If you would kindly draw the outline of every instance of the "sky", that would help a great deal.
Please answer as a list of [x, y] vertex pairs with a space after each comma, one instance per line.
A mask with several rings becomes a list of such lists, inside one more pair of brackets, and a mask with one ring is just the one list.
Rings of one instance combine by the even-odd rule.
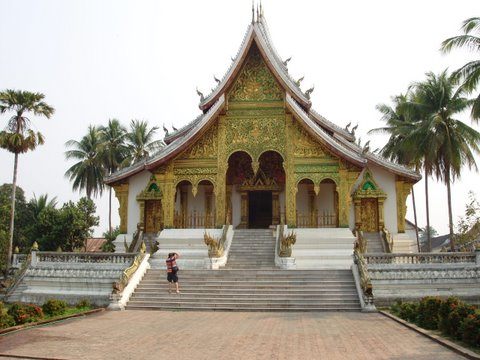
[[[215, 84], [214, 75], [221, 79], [238, 49], [251, 18], [251, 0], [206, 0], [198, 1], [119, 0], [0, 0], [0, 90], [11, 88], [45, 93], [46, 101], [57, 110], [51, 119], [31, 117], [34, 129], [44, 134], [47, 142], [35, 151], [19, 156], [18, 185], [26, 191], [27, 197], [48, 193], [49, 197], [56, 196], [59, 203], [77, 199], [83, 195], [73, 191], [64, 173], [73, 163], [65, 160], [65, 142], [71, 139], [80, 140], [90, 124], [103, 125], [111, 118], [118, 118], [125, 126], [133, 119], [141, 119], [160, 127], [158, 137], [163, 137], [162, 125], [180, 127], [199, 115], [197, 87], [206, 94]], [[315, 85], [311, 99], [316, 110], [338, 125], [359, 124], [357, 133], [363, 142], [370, 140], [372, 149], [385, 145], [386, 137], [367, 134], [368, 130], [382, 125], [376, 104], [389, 102], [391, 96], [404, 92], [412, 82], [422, 81], [429, 70], [438, 73], [446, 68], [454, 70], [476, 56], [461, 49], [445, 56], [438, 51], [443, 39], [460, 34], [461, 21], [478, 15], [479, 0], [437, 1], [306, 1], [263, 0], [262, 4], [274, 44], [281, 57], [290, 58], [289, 71], [295, 79], [304, 76], [303, 91]], [[446, 187], [434, 181], [430, 183], [431, 223], [441, 234], [447, 232], [448, 224]], [[462, 177], [453, 184], [453, 205], [454, 223], [463, 213], [469, 190], [478, 191], [479, 175], [465, 168]], [[0, 149], [0, 184], [12, 182], [13, 155]], [[108, 227], [108, 195], [95, 198], [100, 225], [95, 232], [99, 236]], [[415, 187], [419, 225], [425, 226], [424, 182], [420, 181]], [[118, 202], [114, 199], [114, 224], [120, 223], [117, 213]], [[0, 115], [0, 129], [5, 126], [8, 115]], [[407, 218], [414, 220], [409, 196]], [[471, 125], [467, 112], [458, 118]]]

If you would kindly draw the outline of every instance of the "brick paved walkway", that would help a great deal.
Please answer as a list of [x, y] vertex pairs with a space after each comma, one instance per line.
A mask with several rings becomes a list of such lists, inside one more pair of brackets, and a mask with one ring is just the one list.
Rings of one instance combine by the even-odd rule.
[[179, 312], [126, 311], [122, 312], [106, 312], [84, 318], [69, 320], [59, 323], [0, 336], [0, 354], [45, 357], [64, 359], [166, 359], [166, 353], [171, 352], [176, 360], [191, 359], [398, 359], [459, 359], [460, 357], [432, 341], [379, 314], [345, 313], [281, 313]]

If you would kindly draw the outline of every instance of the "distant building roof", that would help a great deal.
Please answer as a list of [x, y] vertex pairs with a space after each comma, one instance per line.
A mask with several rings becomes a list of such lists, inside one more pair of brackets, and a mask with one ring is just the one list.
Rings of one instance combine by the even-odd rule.
[[88, 238], [85, 244], [86, 252], [101, 252], [102, 250], [102, 246], [107, 240], [104, 238]]

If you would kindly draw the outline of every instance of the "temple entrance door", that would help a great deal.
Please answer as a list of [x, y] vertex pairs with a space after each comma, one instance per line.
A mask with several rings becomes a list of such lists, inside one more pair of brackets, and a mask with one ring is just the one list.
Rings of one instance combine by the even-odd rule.
[[249, 214], [248, 218], [249, 222], [249, 228], [268, 228], [272, 223], [272, 191], [249, 191], [248, 196], [249, 204], [248, 208], [249, 210]]
[[145, 200], [145, 217], [144, 221], [145, 227], [145, 233], [156, 233], [161, 230], [162, 222], [162, 215], [161, 200]]
[[361, 228], [364, 232], [379, 232], [378, 219], [379, 219], [378, 212], [378, 202], [377, 198], [363, 198], [361, 201], [361, 219], [362, 223]]

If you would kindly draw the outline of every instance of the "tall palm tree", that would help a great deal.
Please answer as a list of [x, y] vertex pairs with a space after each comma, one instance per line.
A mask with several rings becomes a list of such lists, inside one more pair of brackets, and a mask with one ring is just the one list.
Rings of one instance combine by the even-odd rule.
[[32, 209], [34, 217], [37, 218], [41, 211], [45, 209], [46, 208], [55, 208], [57, 204], [57, 198], [55, 197], [49, 200], [48, 198], [48, 194], [45, 194], [41, 195], [37, 198], [35, 194], [34, 195], [33, 199], [30, 200], [30, 205]]
[[85, 190], [88, 198], [91, 199], [93, 195], [102, 194], [104, 187], [103, 178], [104, 180], [104, 172], [101, 154], [101, 136], [98, 128], [90, 124], [87, 134], [79, 141], [74, 140], [70, 140], [65, 144], [72, 150], [66, 150], [65, 155], [67, 160], [73, 159], [78, 161], [67, 170], [65, 174], [73, 184], [73, 190]]
[[[117, 119], [110, 119], [107, 126], [100, 128], [102, 147], [101, 145], [103, 164], [107, 175], [111, 174], [120, 168], [127, 155], [128, 150], [125, 144], [127, 131], [120, 123]], [[109, 231], [112, 232], [111, 212], [112, 200], [112, 190], [109, 186]]]
[[130, 129], [126, 136], [127, 155], [124, 161], [124, 166], [130, 165], [148, 156], [159, 149], [163, 146], [162, 140], [154, 140], [154, 136], [159, 128], [155, 126], [149, 129], [147, 121], [132, 120], [130, 124]]
[[0, 132], [0, 147], [6, 149], [14, 154], [14, 163], [11, 204], [10, 228], [8, 252], [7, 253], [6, 269], [9, 270], [12, 253], [14, 228], [15, 204], [15, 197], [17, 177], [18, 161], [19, 154], [35, 150], [36, 147], [44, 143], [44, 136], [39, 132], [35, 132], [30, 129], [30, 120], [25, 114], [32, 113], [37, 116], [42, 116], [48, 118], [52, 116], [55, 110], [51, 106], [44, 102], [45, 95], [40, 93], [35, 93], [24, 91], [7, 89], [7, 90], [0, 92], [0, 113], [13, 112], [15, 113], [8, 121], [5, 130]]
[[[416, 145], [408, 140], [409, 135], [415, 130], [415, 125], [413, 109], [407, 106], [409, 93], [391, 97], [394, 107], [384, 104], [380, 104], [376, 106], [377, 110], [381, 112], [382, 116], [381, 120], [385, 122], [386, 126], [370, 130], [369, 133], [385, 133], [391, 136], [385, 145], [381, 150], [381, 154], [387, 158], [393, 161], [406, 166], [412, 167], [417, 171], [421, 170], [423, 163], [423, 158], [416, 149]], [[419, 239], [414, 188], [412, 186], [412, 197], [417, 245], [418, 251], [421, 252]], [[427, 223], [429, 223], [428, 198], [428, 184], [426, 189], [427, 209]]]
[[[480, 54], [480, 17], [473, 17], [464, 21], [461, 28], [464, 34], [449, 38], [442, 42], [441, 49], [445, 54], [456, 48], [465, 48]], [[461, 88], [470, 93], [474, 91], [479, 83], [480, 79], [480, 58], [467, 63], [453, 73], [453, 75], [462, 81]], [[471, 112], [472, 119], [478, 121], [480, 118], [480, 92], [473, 104]]]
[[431, 169], [438, 178], [446, 184], [448, 205], [450, 241], [452, 252], [455, 248], [451, 199], [451, 183], [461, 175], [461, 171], [464, 165], [477, 170], [474, 154], [480, 154], [480, 133], [454, 117], [471, 106], [472, 100], [465, 97], [465, 87], [459, 87], [456, 75], [449, 75], [446, 70], [436, 76], [433, 72], [426, 73], [426, 81], [412, 84], [412, 90], [414, 91], [412, 105], [421, 112], [423, 116], [419, 125], [411, 137], [413, 141], [418, 142], [428, 148], [434, 159]]

